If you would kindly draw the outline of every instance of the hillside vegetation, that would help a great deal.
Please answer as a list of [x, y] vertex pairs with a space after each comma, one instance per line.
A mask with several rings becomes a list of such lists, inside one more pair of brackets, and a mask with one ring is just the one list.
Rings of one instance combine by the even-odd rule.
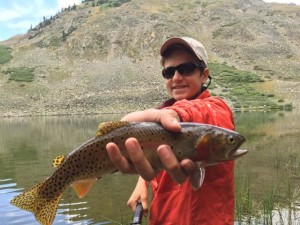
[[38, 25], [32, 28], [24, 35], [19, 35], [0, 43], [0, 114], [4, 116], [27, 115], [46, 115], [129, 112], [155, 106], [168, 97], [165, 91], [159, 60], [159, 47], [168, 38], [174, 36], [188, 36], [198, 39], [206, 46], [209, 56], [211, 74], [213, 78], [211, 92], [226, 99], [235, 110], [258, 110], [291, 109], [291, 107], [299, 107], [300, 85], [300, 5], [267, 4], [260, 0], [186, 0], [176, 1], [140, 0], [122, 1], [88, 0], [79, 5], [70, 7], [50, 18], [46, 18]]

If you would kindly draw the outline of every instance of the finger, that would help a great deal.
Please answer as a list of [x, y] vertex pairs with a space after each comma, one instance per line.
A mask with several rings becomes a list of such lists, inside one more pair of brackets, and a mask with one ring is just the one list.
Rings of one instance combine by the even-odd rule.
[[182, 169], [186, 174], [190, 176], [190, 174], [191, 176], [196, 169], [197, 169], [197, 165], [191, 160], [187, 159], [185, 159], [181, 161], [180, 164], [180, 165]]
[[133, 197], [135, 196], [131, 196], [127, 202], [127, 205], [132, 209], [130, 210], [134, 211], [136, 210], [136, 206], [138, 200], [139, 201], [139, 199], [137, 200], [136, 198]]
[[160, 118], [160, 122], [162, 125], [162, 126], [168, 130], [176, 132], [180, 132], [181, 131], [181, 127], [179, 122], [180, 120], [177, 113], [173, 110], [162, 110], [162, 113]]
[[164, 118], [166, 119], [162, 119], [161, 122], [161, 123], [165, 129], [176, 132], [180, 132], [181, 131], [181, 127], [178, 120], [175, 118]]
[[180, 164], [173, 153], [168, 145], [162, 145], [158, 148], [157, 152], [166, 170], [175, 182], [182, 184], [185, 180], [187, 177], [187, 176], [183, 171], [181, 168]]
[[151, 181], [156, 175], [156, 173], [147, 159], [139, 143], [136, 138], [130, 138], [126, 140], [125, 145], [127, 149], [129, 155], [134, 166], [136, 170], [144, 180]]
[[148, 213], [148, 197], [146, 196], [141, 196], [141, 198], [137, 201], [136, 201], [134, 205], [135, 205], [135, 207], [134, 211], [135, 211], [137, 203], [138, 202], [140, 202], [142, 204], [143, 212], [143, 216], [147, 217]]
[[143, 210], [143, 216], [146, 216], [144, 217], [148, 216], [148, 211], [149, 213], [148, 206], [148, 201], [140, 201], [142, 202]]
[[141, 198], [137, 199], [133, 196], [131, 196], [128, 201], [127, 204], [131, 209], [133, 211], [135, 211], [136, 210], [137, 202], [140, 202], [142, 204], [143, 210], [143, 216], [145, 216], [145, 218], [148, 214], [148, 200], [147, 196], [141, 196], [139, 197]]
[[145, 216], [145, 218], [148, 214], [148, 198], [141, 198], [141, 201], [143, 209], [143, 216]]
[[114, 143], [111, 142], [106, 145], [107, 152], [110, 159], [114, 164], [120, 172], [125, 173], [136, 173], [136, 171], [133, 165], [130, 164], [124, 156], [123, 156], [118, 147], [115, 143]]

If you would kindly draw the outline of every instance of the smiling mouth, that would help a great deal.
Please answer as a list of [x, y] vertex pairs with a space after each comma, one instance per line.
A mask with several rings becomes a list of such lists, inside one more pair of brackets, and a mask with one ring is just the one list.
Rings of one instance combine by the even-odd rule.
[[189, 87], [185, 85], [180, 85], [182, 86], [175, 86], [172, 88], [173, 90], [176, 89], [181, 89]]

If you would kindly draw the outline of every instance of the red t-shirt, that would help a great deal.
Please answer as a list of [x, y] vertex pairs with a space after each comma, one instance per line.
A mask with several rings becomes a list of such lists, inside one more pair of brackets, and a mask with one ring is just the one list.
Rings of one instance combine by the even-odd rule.
[[[196, 191], [192, 190], [188, 180], [187, 180], [180, 186], [172, 180], [165, 170], [160, 172], [152, 182], [152, 187], [153, 197], [151, 205], [149, 224], [152, 225], [222, 225], [234, 223], [234, 162], [230, 161], [213, 166], [206, 167], [204, 183], [200, 189]], [[233, 113], [224, 101], [220, 98], [210, 96], [209, 90], [205, 90], [195, 100], [168, 101], [161, 107], [176, 110], [182, 122], [196, 122], [214, 125], [234, 130], [234, 124]]]

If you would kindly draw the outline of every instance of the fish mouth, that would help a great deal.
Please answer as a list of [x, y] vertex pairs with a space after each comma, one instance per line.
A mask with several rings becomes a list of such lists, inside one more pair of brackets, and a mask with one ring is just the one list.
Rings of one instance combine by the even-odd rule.
[[247, 154], [248, 150], [243, 149], [239, 149], [240, 146], [245, 142], [245, 138], [243, 136], [239, 136], [240, 140], [238, 145], [233, 149], [229, 152], [228, 157], [229, 159], [233, 159], [233, 160], [238, 158], [246, 154]]
[[244, 149], [237, 149], [233, 151], [231, 151], [230, 155], [229, 153], [229, 158], [232, 159], [236, 159], [248, 153], [248, 150]]

